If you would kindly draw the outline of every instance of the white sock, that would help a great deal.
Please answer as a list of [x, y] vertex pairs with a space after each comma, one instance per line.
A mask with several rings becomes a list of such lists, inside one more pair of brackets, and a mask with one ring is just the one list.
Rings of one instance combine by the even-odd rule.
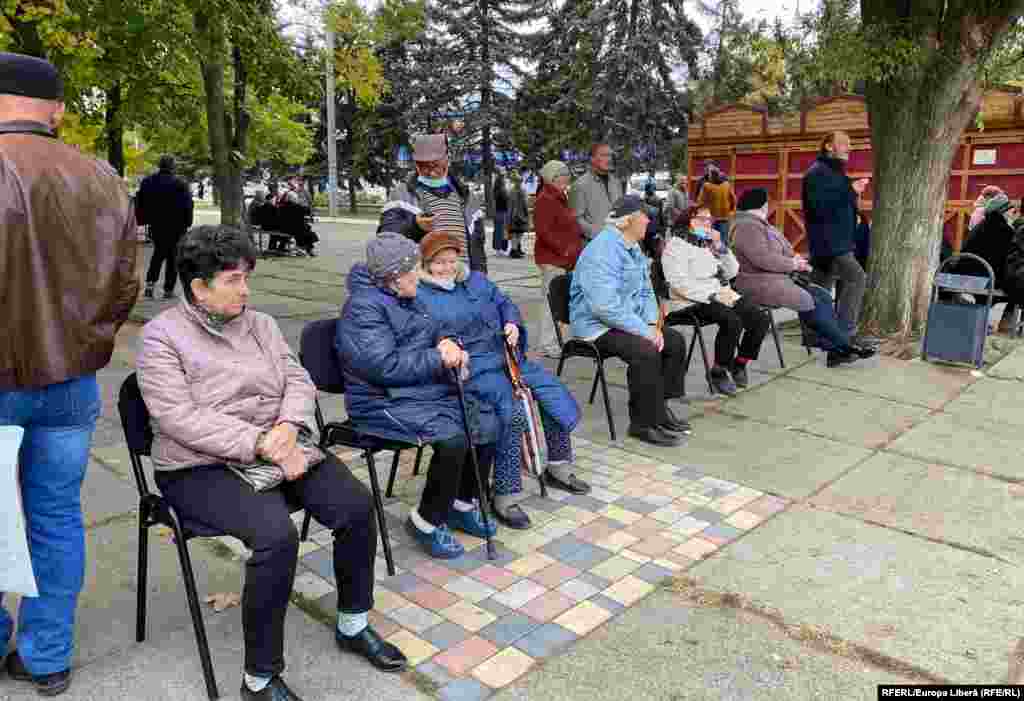
[[453, 502], [453, 506], [457, 511], [464, 512], [469, 512], [474, 511], [476, 507], [475, 503], [471, 502], [465, 502], [456, 498]]
[[272, 677], [255, 676], [248, 673], [244, 673], [244, 682], [247, 688], [254, 692], [260, 692], [271, 682]]
[[413, 509], [410, 513], [410, 517], [413, 523], [418, 529], [424, 533], [429, 534], [434, 533], [435, 527], [420, 516], [417, 509]]
[[363, 631], [368, 626], [368, 616], [367, 612], [357, 613], [345, 613], [339, 611], [337, 628], [339, 633], [347, 637], [352, 637]]

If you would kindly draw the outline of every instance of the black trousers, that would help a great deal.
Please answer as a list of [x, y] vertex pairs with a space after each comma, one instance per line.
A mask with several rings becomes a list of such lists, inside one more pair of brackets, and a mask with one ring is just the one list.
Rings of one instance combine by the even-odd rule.
[[[468, 502], [480, 496], [465, 436], [461, 434], [432, 444], [433, 452], [418, 512], [421, 517], [432, 525], [439, 526], [447, 522], [455, 498]], [[495, 453], [495, 443], [476, 447], [483, 485], [488, 484]]]
[[209, 465], [173, 471], [156, 471], [155, 480], [162, 493], [185, 521], [192, 521], [240, 539], [253, 552], [246, 565], [242, 605], [242, 615], [245, 644], [245, 672], [261, 676], [278, 675], [284, 668], [284, 624], [296, 570], [300, 534], [290, 516], [291, 508], [302, 506], [319, 522], [334, 533], [333, 560], [338, 593], [338, 610], [356, 614], [372, 609], [377, 530], [372, 498], [367, 488], [331, 453], [328, 458], [298, 480], [258, 493], [223, 465]]
[[161, 266], [165, 264], [164, 279], [164, 290], [169, 293], [174, 291], [177, 280], [176, 255], [178, 243], [184, 235], [185, 231], [160, 231], [151, 226], [150, 230], [154, 245], [154, 252], [149, 264], [146, 279], [147, 285], [155, 285], [159, 278]]
[[685, 357], [685, 338], [673, 329], [666, 327], [664, 331], [665, 345], [660, 353], [649, 339], [616, 329], [607, 332], [594, 342], [605, 357], [618, 357], [628, 364], [627, 379], [629, 392], [630, 429], [640, 430], [661, 424], [666, 421], [665, 400], [683, 396], [683, 377]]
[[666, 324], [679, 323], [679, 319], [689, 311], [703, 324], [714, 324], [718, 326], [715, 343], [715, 365], [727, 368], [737, 355], [752, 360], [757, 358], [764, 339], [769, 329], [769, 318], [766, 312], [746, 297], [741, 297], [731, 308], [717, 301], [695, 305], [685, 310], [674, 312], [667, 317]]

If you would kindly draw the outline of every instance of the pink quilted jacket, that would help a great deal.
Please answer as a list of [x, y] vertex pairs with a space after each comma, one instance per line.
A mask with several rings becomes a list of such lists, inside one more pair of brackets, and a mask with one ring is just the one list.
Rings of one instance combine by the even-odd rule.
[[250, 310], [228, 323], [221, 333], [204, 326], [195, 310], [183, 301], [146, 324], [141, 335], [136, 364], [142, 396], [151, 414], [155, 436], [152, 457], [156, 469], [168, 470], [231, 460], [249, 464], [255, 460], [255, 444], [261, 432], [284, 420], [315, 428], [313, 418], [316, 389], [271, 316]]

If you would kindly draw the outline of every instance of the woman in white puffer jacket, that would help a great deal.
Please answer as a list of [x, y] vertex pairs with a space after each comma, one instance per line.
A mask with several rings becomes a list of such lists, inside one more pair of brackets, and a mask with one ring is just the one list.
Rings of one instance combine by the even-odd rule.
[[685, 237], [670, 237], [662, 252], [661, 263], [670, 296], [668, 303], [670, 312], [666, 318], [667, 325], [688, 323], [687, 316], [693, 314], [702, 324], [718, 324], [714, 365], [711, 370], [711, 381], [716, 391], [730, 396], [748, 385], [747, 364], [758, 357], [760, 347], [769, 328], [767, 312], [734, 291], [728, 283], [740, 271], [736, 256], [721, 242], [720, 233], [713, 228], [709, 210], [701, 209], [692, 217], [689, 234]]

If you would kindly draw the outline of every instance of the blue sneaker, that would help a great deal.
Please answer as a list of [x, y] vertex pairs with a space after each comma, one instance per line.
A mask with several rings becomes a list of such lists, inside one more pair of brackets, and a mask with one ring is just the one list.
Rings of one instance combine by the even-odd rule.
[[424, 533], [413, 523], [411, 517], [406, 522], [406, 529], [431, 557], [439, 559], [452, 559], [462, 556], [465, 551], [463, 546], [454, 537], [446, 525], [437, 526], [432, 533]]
[[470, 535], [480, 538], [486, 538], [488, 535], [493, 536], [497, 533], [497, 526], [493, 521], [489, 520], [488, 524], [490, 528], [485, 530], [483, 518], [479, 506], [478, 506], [471, 511], [465, 512], [457, 510], [453, 507], [450, 511], [448, 519], [448, 524], [451, 528], [460, 530]]

